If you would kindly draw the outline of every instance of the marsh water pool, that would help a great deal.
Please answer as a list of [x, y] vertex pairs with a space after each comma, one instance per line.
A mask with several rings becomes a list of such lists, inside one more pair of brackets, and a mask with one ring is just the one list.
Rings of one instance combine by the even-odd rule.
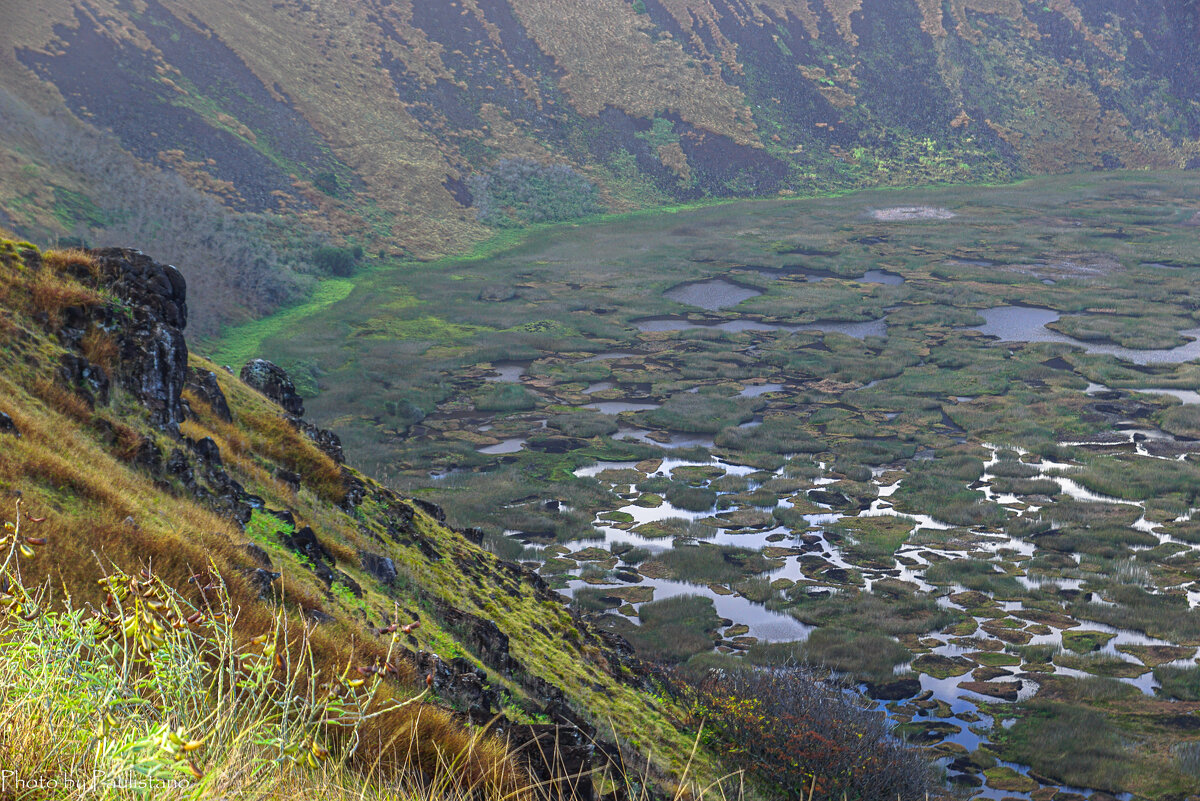
[[980, 310], [979, 314], [987, 320], [984, 325], [976, 327], [981, 333], [998, 338], [1001, 342], [1048, 342], [1068, 344], [1083, 348], [1089, 353], [1107, 355], [1137, 364], [1168, 363], [1178, 363], [1190, 361], [1200, 358], [1200, 327], [1184, 329], [1179, 333], [1192, 340], [1183, 345], [1168, 349], [1133, 349], [1105, 343], [1086, 342], [1046, 328], [1047, 324], [1058, 321], [1062, 317], [1060, 313], [1049, 309], [1021, 306], [1003, 306]]
[[761, 290], [736, 284], [727, 280], [718, 278], [706, 281], [680, 285], [665, 292], [664, 296], [677, 302], [714, 311], [729, 306], [737, 305], [743, 301], [763, 294]]

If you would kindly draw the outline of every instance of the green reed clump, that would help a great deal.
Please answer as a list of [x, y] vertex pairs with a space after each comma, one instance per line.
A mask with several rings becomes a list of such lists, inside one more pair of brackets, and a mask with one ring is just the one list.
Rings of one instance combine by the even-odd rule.
[[679, 663], [698, 653], [711, 651], [716, 640], [716, 632], [721, 623], [711, 599], [696, 595], [683, 595], [640, 605], [638, 612], [640, 625], [622, 632], [643, 658], [656, 662]]

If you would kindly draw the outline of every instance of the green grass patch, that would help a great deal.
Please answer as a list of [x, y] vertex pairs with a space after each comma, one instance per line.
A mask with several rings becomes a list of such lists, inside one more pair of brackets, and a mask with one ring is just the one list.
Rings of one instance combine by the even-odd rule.
[[276, 336], [298, 323], [347, 298], [354, 289], [355, 280], [340, 278], [330, 278], [320, 282], [307, 300], [263, 318], [227, 328], [210, 341], [200, 343], [202, 352], [206, 351], [211, 361], [232, 366], [236, 369], [261, 353], [261, 345], [267, 338]]

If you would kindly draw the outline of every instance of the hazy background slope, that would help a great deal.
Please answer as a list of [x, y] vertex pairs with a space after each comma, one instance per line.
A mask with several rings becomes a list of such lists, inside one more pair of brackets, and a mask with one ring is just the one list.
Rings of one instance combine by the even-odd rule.
[[[133, 242], [183, 266], [194, 288], [198, 334], [302, 295], [315, 273], [311, 252], [326, 242], [420, 258], [460, 250], [498, 226], [706, 197], [787, 194], [891, 183], [996, 180], [1018, 175], [1106, 167], [1193, 167], [1200, 163], [1200, 59], [1195, 58], [1200, 12], [1187, 0], [1138, 1], [906, 0], [257, 0], [8, 0], [0, 38], [0, 223], [40, 240], [73, 235], [97, 244]], [[556, 172], [531, 168], [525, 161], [564, 166]], [[514, 210], [533, 196], [534, 216]], [[229, 309], [230, 289], [244, 305]]]

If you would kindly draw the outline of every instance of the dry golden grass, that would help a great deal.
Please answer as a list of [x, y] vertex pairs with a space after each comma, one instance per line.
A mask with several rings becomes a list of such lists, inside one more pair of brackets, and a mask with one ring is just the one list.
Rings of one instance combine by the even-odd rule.
[[[255, 591], [240, 577], [236, 566], [244, 560], [234, 543], [241, 536], [222, 518], [186, 499], [172, 499], [169, 511], [147, 514], [162, 501], [158, 488], [83, 437], [75, 435], [51, 409], [38, 414], [0, 398], [0, 409], [10, 413], [23, 435], [0, 451], [0, 486], [21, 492], [29, 509], [46, 518], [37, 532], [53, 543], [41, 560], [26, 569], [26, 580], [54, 588], [53, 596], [65, 591], [75, 602], [103, 602], [96, 583], [113, 565], [152, 566], [155, 573], [175, 586], [188, 587], [188, 578], [204, 571], [210, 560], [222, 568], [232, 603], [240, 609], [236, 637], [243, 642], [271, 625], [273, 611], [255, 599]], [[467, 733], [450, 713], [435, 706], [399, 710], [364, 723], [358, 759], [379, 773], [443, 775], [450, 765], [456, 782], [478, 788], [516, 787], [517, 776], [501, 743]], [[377, 664], [388, 660], [387, 648], [336, 622], [313, 630], [307, 635], [313, 669], [328, 674], [342, 670], [350, 658], [355, 664]], [[287, 608], [299, 611], [322, 607], [323, 601], [307, 583], [286, 575], [279, 585]], [[408, 662], [394, 662], [398, 690], [418, 679]], [[35, 722], [28, 739], [44, 741], [47, 732], [38, 730]], [[12, 743], [17, 735], [9, 734], [4, 742]], [[73, 498], [68, 509], [62, 502]]]
[[75, 306], [94, 306], [103, 303], [103, 298], [99, 293], [68, 277], [45, 270], [40, 270], [30, 286], [30, 298], [33, 313], [46, 313], [52, 327], [58, 327], [62, 321], [62, 314], [67, 308]]
[[[218, 580], [197, 603], [194, 587], [184, 596], [148, 573], [138, 580], [119, 570], [104, 577], [111, 596], [102, 613], [88, 617], [79, 608], [45, 609], [33, 621], [0, 612], [0, 764], [9, 780], [0, 798], [79, 798], [75, 782], [96, 782], [82, 795], [113, 799], [139, 796], [111, 780], [128, 775], [156, 780], [155, 798], [204, 798], [233, 794], [240, 798], [310, 798], [320, 791], [333, 798], [492, 799], [499, 801], [533, 799], [529, 781], [500, 741], [484, 732], [466, 732], [449, 713], [397, 689], [385, 672], [362, 679], [349, 665], [364, 664], [359, 654], [332, 671], [313, 657], [313, 631], [294, 629], [281, 611], [255, 622], [263, 636], [247, 640], [240, 610]], [[20, 585], [21, 568], [38, 559], [17, 555], [23, 532], [19, 524], [0, 555], [9, 588]], [[161, 632], [149, 640], [134, 632], [155, 630]], [[381, 661], [393, 658], [394, 640]], [[17, 787], [15, 776], [36, 785]], [[115, 627], [100, 625], [106, 617]]]
[[320, 498], [333, 503], [340, 503], [346, 496], [340, 466], [303, 434], [295, 429], [280, 415], [269, 410], [249, 410], [240, 415], [239, 421], [250, 437], [252, 451], [301, 475], [302, 483], [310, 487]]
[[97, 326], [92, 326], [86, 333], [79, 344], [83, 354], [91, 363], [103, 367], [106, 372], [111, 372], [116, 362], [118, 351], [118, 345], [115, 337], [110, 333]]
[[62, 386], [51, 378], [40, 377], [33, 382], [32, 388], [34, 393], [56, 411], [77, 423], [87, 422], [92, 417], [92, 409], [83, 398], [76, 393]]
[[113, 415], [106, 413], [99, 413], [97, 417], [102, 417], [107, 425], [111, 427], [113, 435], [113, 440], [110, 445], [111, 453], [120, 461], [126, 463], [131, 462], [140, 450], [143, 444], [143, 436], [134, 428], [117, 419]]
[[77, 248], [56, 250], [48, 250], [43, 253], [43, 264], [48, 268], [59, 273], [70, 273], [76, 275], [83, 273], [88, 274], [94, 278], [99, 276], [99, 263], [95, 256], [88, 252]]

